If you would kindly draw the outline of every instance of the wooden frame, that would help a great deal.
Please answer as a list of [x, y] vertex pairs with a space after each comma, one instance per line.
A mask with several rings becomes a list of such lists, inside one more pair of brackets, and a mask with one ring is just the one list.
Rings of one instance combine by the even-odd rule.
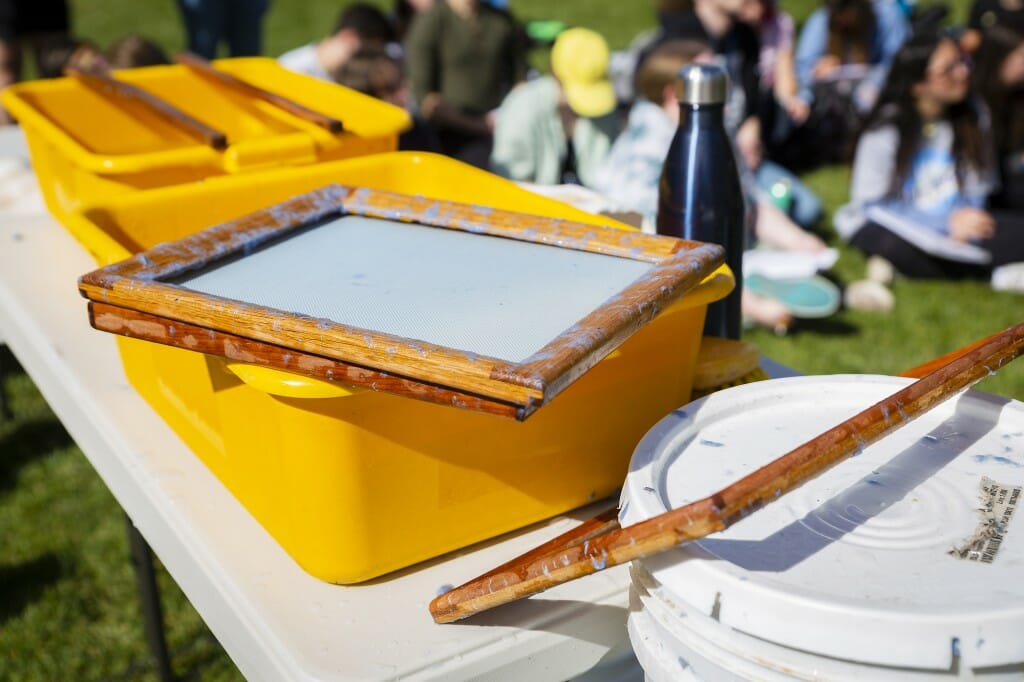
[[[331, 185], [154, 249], [80, 277], [79, 290], [89, 301], [91, 324], [98, 329], [290, 371], [470, 409], [523, 419], [567, 387], [666, 307], [721, 266], [725, 254], [720, 246], [377, 190]], [[245, 257], [253, 248], [328, 218], [355, 215], [419, 224], [621, 257], [651, 263], [653, 268], [522, 362], [511, 362], [411, 339], [218, 297], [177, 286], [171, 280], [231, 257]]]

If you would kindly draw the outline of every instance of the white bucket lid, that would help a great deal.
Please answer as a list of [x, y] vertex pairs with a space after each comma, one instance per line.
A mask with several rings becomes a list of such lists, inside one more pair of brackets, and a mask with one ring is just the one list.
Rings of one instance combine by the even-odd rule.
[[[983, 481], [996, 481], [997, 513], [1004, 515], [1014, 487], [1024, 486], [1024, 403], [972, 391], [945, 403], [726, 530], [697, 542], [641, 560], [645, 569], [678, 599], [732, 628], [770, 642], [813, 653], [870, 664], [944, 670], [1024, 663], [1024, 511], [1009, 519], [992, 563], [955, 557], [949, 552], [966, 544], [982, 527]], [[626, 526], [710, 495], [911, 382], [886, 376], [844, 375], [790, 378], [746, 384], [718, 392], [671, 413], [650, 430], [635, 450], [623, 491], [620, 521]]]

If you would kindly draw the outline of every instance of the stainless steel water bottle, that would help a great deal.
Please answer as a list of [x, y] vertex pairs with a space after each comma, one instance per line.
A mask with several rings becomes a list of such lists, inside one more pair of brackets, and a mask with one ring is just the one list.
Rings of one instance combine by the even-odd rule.
[[736, 288], [724, 299], [709, 305], [703, 334], [727, 338], [739, 339], [741, 326], [742, 257], [744, 244], [744, 202], [732, 144], [722, 121], [729, 80], [723, 68], [714, 65], [692, 64], [680, 69], [677, 84], [680, 112], [680, 120], [662, 169], [656, 225], [657, 233], [698, 241], [720, 244], [726, 249], [726, 260], [736, 279]]

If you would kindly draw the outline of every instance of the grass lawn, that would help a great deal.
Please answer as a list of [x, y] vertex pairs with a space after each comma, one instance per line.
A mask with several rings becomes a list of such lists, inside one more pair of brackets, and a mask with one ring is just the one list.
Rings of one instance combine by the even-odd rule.
[[[144, 642], [120, 509], [8, 350], [0, 349], [14, 419], [0, 420], [0, 680], [154, 680]], [[897, 307], [888, 315], [844, 311], [827, 321], [799, 326], [784, 338], [755, 330], [747, 335], [769, 355], [804, 372], [815, 374], [839, 372], [895, 373], [1024, 319], [1024, 298], [991, 292], [985, 283], [896, 282]], [[171, 1], [72, 0], [76, 32], [103, 45], [131, 31], [147, 35], [174, 52], [184, 46], [175, 4]], [[172, 580], [160, 571], [167, 630], [175, 670], [183, 679], [234, 680], [241, 676]], [[603, 31], [614, 47], [624, 47], [635, 34], [652, 26], [654, 2], [632, 3], [577, 0], [549, 3], [538, 0], [513, 0], [512, 6], [521, 19], [555, 19]], [[323, 0], [274, 1], [267, 19], [265, 53], [272, 56], [326, 33], [342, 3]], [[848, 171], [829, 167], [807, 177], [832, 211], [845, 200]], [[986, 379], [981, 389], [1024, 400], [1024, 363]], [[860, 277], [864, 266], [862, 257], [838, 244], [842, 254], [836, 273], [845, 281]], [[800, 19], [818, 4], [809, 0], [781, 0]], [[956, 20], [964, 17], [967, 3], [962, 0], [952, 11]]]

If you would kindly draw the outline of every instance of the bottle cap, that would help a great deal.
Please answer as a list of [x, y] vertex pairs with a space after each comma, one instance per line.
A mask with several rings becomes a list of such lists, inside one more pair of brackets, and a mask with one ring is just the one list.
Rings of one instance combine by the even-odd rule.
[[723, 104], [726, 98], [728, 83], [728, 77], [725, 70], [719, 66], [711, 64], [688, 64], [680, 69], [676, 86], [677, 95], [681, 104]]

